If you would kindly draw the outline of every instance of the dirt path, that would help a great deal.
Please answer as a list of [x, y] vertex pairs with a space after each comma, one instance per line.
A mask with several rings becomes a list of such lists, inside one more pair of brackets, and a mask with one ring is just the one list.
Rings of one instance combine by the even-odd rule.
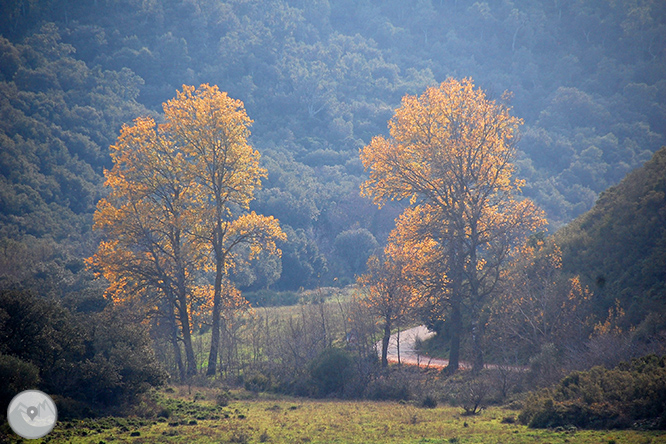
[[[388, 361], [392, 363], [400, 363], [408, 365], [415, 365], [421, 367], [442, 369], [448, 365], [448, 360], [433, 358], [421, 355], [415, 351], [415, 343], [417, 339], [424, 340], [434, 336], [435, 332], [430, 332], [424, 325], [402, 331], [398, 334], [391, 335], [388, 348]], [[381, 356], [381, 341], [377, 344], [379, 352]], [[398, 351], [398, 336], [399, 338], [399, 354]]]
[[[436, 335], [428, 330], [423, 324], [420, 326], [408, 329], [399, 333], [399, 354], [398, 351], [398, 334], [391, 335], [388, 348], [388, 354], [387, 358], [390, 363], [400, 363], [408, 365], [415, 365], [424, 368], [429, 368], [444, 369], [448, 364], [448, 360], [428, 357], [429, 356], [421, 355], [415, 350], [415, 343], [417, 339], [424, 340]], [[459, 369], [472, 369], [471, 364], [464, 362], [459, 362]], [[528, 367], [514, 366], [508, 367], [515, 371], [526, 371]], [[496, 369], [500, 367], [495, 364], [486, 364], [483, 368], [490, 369]], [[377, 343], [377, 351], [381, 357], [381, 341]]]

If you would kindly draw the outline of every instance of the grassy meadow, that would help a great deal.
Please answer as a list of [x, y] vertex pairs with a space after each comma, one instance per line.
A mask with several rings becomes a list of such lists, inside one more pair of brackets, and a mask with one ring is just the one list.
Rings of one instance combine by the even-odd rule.
[[475, 416], [464, 416], [460, 408], [449, 407], [423, 408], [411, 403], [303, 399], [250, 393], [243, 391], [231, 393], [214, 389], [171, 387], [148, 396], [135, 410], [135, 415], [121, 418], [111, 417], [59, 422], [54, 431], [40, 441], [60, 443], [226, 443], [515, 443], [648, 444], [666, 443], [666, 432], [625, 431], [541, 430], [530, 429], [515, 422], [518, 412], [499, 408], [490, 408]]

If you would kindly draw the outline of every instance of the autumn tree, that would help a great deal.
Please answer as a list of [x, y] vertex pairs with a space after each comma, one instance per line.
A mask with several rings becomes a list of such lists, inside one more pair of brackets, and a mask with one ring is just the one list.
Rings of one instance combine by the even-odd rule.
[[132, 126], [124, 125], [116, 144], [110, 147], [114, 167], [105, 172], [105, 186], [110, 190], [108, 196], [99, 201], [94, 217], [94, 228], [102, 233], [103, 238], [96, 253], [88, 262], [110, 282], [106, 293], [117, 303], [135, 304], [145, 310], [158, 310], [175, 329], [174, 311], [179, 325], [188, 368], [184, 371], [180, 358], [180, 346], [173, 335], [174, 351], [182, 377], [196, 373], [196, 363], [191, 338], [190, 312], [189, 308], [191, 296], [196, 287], [195, 278], [205, 262], [204, 247], [195, 235], [200, 221], [192, 205], [201, 188], [194, 181], [186, 158], [162, 126], [158, 126], [152, 118], [137, 118]]
[[[198, 89], [187, 86], [173, 99], [164, 104], [164, 123], [159, 125], [149, 118], [136, 119], [134, 126], [124, 126], [116, 145], [111, 146], [114, 169], [105, 172], [107, 179], [105, 185], [111, 189], [109, 196], [101, 200], [95, 215], [95, 228], [103, 231], [104, 239], [91, 261], [111, 283], [108, 292], [117, 300], [137, 298], [157, 309], [164, 306], [149, 296], [167, 300], [176, 310], [186, 354], [188, 376], [197, 372], [191, 342], [191, 318], [193, 310], [208, 306], [212, 309], [212, 333], [208, 374], [215, 374], [219, 336], [219, 317], [224, 304], [223, 295], [236, 295], [225, 276], [238, 259], [235, 255], [238, 245], [248, 245], [250, 257], [264, 251], [279, 253], [274, 239], [285, 239], [276, 219], [249, 212], [249, 203], [265, 172], [259, 165], [259, 154], [247, 142], [250, 122], [241, 102], [230, 98], [216, 87], [203, 85]], [[213, 291], [209, 291], [204, 274], [209, 268], [215, 272]], [[168, 307], [166, 317], [171, 318]]]
[[250, 256], [255, 256], [264, 250], [272, 254], [280, 254], [274, 240], [287, 240], [276, 219], [249, 212], [249, 205], [261, 183], [261, 178], [266, 176], [266, 171], [259, 166], [260, 154], [248, 143], [251, 121], [246, 113], [242, 102], [231, 98], [216, 87], [203, 84], [198, 89], [184, 84], [182, 92], [178, 92], [176, 98], [167, 102], [164, 107], [166, 123], [165, 128], [182, 151], [191, 161], [191, 172], [201, 191], [196, 197], [195, 207], [200, 218], [200, 228], [196, 233], [199, 241], [204, 241], [211, 249], [215, 277], [212, 310], [212, 332], [207, 374], [215, 375], [219, 345], [220, 325], [220, 315], [223, 305], [223, 282], [230, 267], [235, 266], [236, 260], [235, 253], [240, 245], [249, 245]]
[[390, 137], [376, 136], [361, 152], [361, 159], [370, 177], [362, 186], [362, 194], [371, 198], [380, 206], [389, 200], [408, 198], [411, 206], [398, 223], [402, 234], [398, 239], [415, 245], [423, 243], [428, 253], [421, 264], [413, 263], [413, 272], [430, 285], [426, 287], [428, 297], [439, 301], [446, 309], [444, 316], [450, 323], [451, 336], [449, 370], [454, 372], [459, 366], [461, 336], [464, 329], [463, 318], [469, 319], [475, 351], [474, 367], [479, 370], [483, 365], [482, 343], [484, 326], [479, 320], [481, 309], [499, 281], [501, 267], [515, 244], [545, 223], [542, 212], [529, 200], [518, 198], [523, 181], [514, 178], [515, 141], [521, 120], [510, 115], [509, 106], [487, 99], [482, 89], [475, 89], [470, 78], [460, 81], [449, 79], [438, 87], [430, 87], [419, 97], [406, 95], [389, 124]]
[[529, 356], [539, 353], [546, 344], [552, 344], [559, 348], [573, 348], [576, 342], [587, 338], [590, 330], [588, 319], [590, 308], [591, 293], [580, 281], [579, 276], [572, 277], [562, 272], [562, 251], [553, 241], [536, 236], [531, 238], [513, 253], [509, 264], [502, 272], [501, 290], [491, 305], [489, 326], [491, 330], [495, 349], [511, 353], [509, 344], [520, 348], [522, 356], [514, 349], [514, 357], [525, 360]]
[[439, 223], [429, 212], [430, 208], [426, 206], [407, 207], [396, 220], [396, 226], [389, 236], [387, 249], [396, 252], [402, 252], [403, 259], [401, 265], [402, 277], [418, 296], [418, 306], [413, 308], [417, 311], [416, 318], [420, 317], [429, 329], [433, 330], [440, 334], [444, 334], [443, 326], [446, 318], [449, 324], [459, 325], [462, 321], [461, 307], [450, 303], [450, 266], [452, 262], [448, 260], [449, 251], [433, 238], [427, 236], [426, 228], [434, 223]]
[[418, 304], [418, 296], [403, 274], [403, 270], [406, 265], [407, 259], [403, 251], [399, 251], [395, 244], [389, 243], [381, 256], [371, 256], [367, 263], [367, 272], [358, 279], [359, 283], [366, 289], [366, 296], [359, 302], [369, 308], [372, 313], [380, 318], [383, 326], [381, 361], [383, 367], [388, 366], [388, 347], [392, 329], [401, 326], [413, 315]]

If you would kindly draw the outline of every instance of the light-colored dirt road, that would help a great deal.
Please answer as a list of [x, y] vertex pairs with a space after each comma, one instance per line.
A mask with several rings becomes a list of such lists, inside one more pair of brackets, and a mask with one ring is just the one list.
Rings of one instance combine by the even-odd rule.
[[[417, 327], [411, 328], [396, 334], [391, 335], [388, 348], [388, 354], [387, 358], [390, 363], [400, 363], [408, 365], [415, 365], [424, 368], [429, 368], [444, 369], [448, 364], [448, 360], [433, 358], [419, 354], [415, 349], [415, 343], [417, 339], [424, 340], [434, 336], [435, 332], [431, 332], [424, 326], [422, 325]], [[459, 369], [472, 369], [471, 364], [467, 362], [459, 362]], [[526, 371], [528, 367], [520, 366], [503, 367], [516, 371]], [[500, 366], [493, 364], [486, 364], [483, 368], [490, 369], [496, 369]], [[377, 343], [377, 350], [381, 357], [381, 341]]]
[[[432, 358], [418, 354], [415, 348], [415, 343], [417, 339], [424, 340], [434, 336], [435, 332], [431, 332], [423, 325], [402, 331], [398, 334], [391, 335], [388, 348], [388, 361], [392, 363], [400, 363], [408, 365], [414, 365], [426, 368], [434, 368], [441, 369], [449, 365], [447, 360]], [[381, 355], [381, 340], [377, 345], [379, 354]]]

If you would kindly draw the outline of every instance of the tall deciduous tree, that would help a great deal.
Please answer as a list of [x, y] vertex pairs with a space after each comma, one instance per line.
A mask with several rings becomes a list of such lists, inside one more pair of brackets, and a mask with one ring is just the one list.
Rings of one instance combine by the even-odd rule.
[[406, 252], [398, 249], [397, 245], [393, 243], [388, 243], [381, 257], [371, 256], [367, 263], [367, 272], [358, 279], [359, 283], [365, 287], [367, 294], [360, 302], [368, 308], [381, 319], [383, 326], [381, 361], [383, 367], [388, 366], [388, 347], [392, 328], [400, 326], [413, 316], [419, 303], [418, 295], [405, 276], [404, 271], [408, 261], [407, 255], [414, 252]]
[[190, 158], [194, 179], [201, 188], [201, 193], [196, 196], [196, 203], [202, 223], [197, 235], [210, 246], [215, 270], [214, 292], [212, 312], [212, 334], [207, 373], [215, 375], [219, 344], [220, 326], [220, 313], [222, 309], [223, 280], [229, 268], [234, 266], [234, 252], [240, 244], [250, 245], [250, 255], [256, 255], [262, 250], [279, 254], [274, 240], [287, 240], [280, 228], [277, 219], [248, 212], [250, 203], [261, 184], [261, 178], [266, 176], [266, 171], [259, 166], [260, 154], [248, 144], [251, 121], [246, 113], [242, 102], [231, 98], [216, 87], [203, 84], [198, 89], [185, 85], [176, 98], [167, 102], [164, 107], [166, 122], [165, 127], [185, 154]]
[[448, 369], [453, 372], [459, 367], [460, 343], [463, 327], [463, 314], [470, 320], [475, 350], [474, 368], [482, 368], [483, 323], [479, 322], [481, 309], [487, 298], [494, 290], [500, 277], [500, 269], [511, 249], [528, 234], [545, 224], [543, 214], [530, 200], [517, 198], [523, 182], [513, 177], [516, 136], [521, 120], [510, 115], [510, 107], [487, 99], [483, 90], [475, 89], [471, 79], [460, 81], [449, 79], [438, 87], [430, 87], [419, 97], [406, 95], [389, 124], [390, 138], [377, 136], [361, 151], [361, 160], [371, 176], [362, 186], [362, 192], [380, 206], [388, 200], [409, 198], [411, 207], [399, 221], [397, 242], [424, 244], [424, 260], [413, 264], [413, 273], [429, 285], [422, 287], [429, 297], [444, 303], [450, 321], [451, 343]]
[[[167, 299], [169, 307], [175, 307], [185, 346], [188, 376], [197, 372], [191, 341], [191, 318], [193, 306], [206, 302], [207, 287], [196, 282], [206, 268], [213, 268], [215, 272], [212, 303], [212, 337], [208, 373], [215, 374], [219, 338], [219, 317], [224, 303], [223, 294], [236, 294], [228, 288], [223, 289], [223, 284], [231, 285], [224, 276], [235, 263], [234, 252], [240, 244], [249, 245], [250, 257], [262, 251], [279, 254], [274, 241], [285, 238], [275, 218], [261, 216], [249, 211], [249, 203], [265, 172], [258, 164], [260, 155], [247, 143], [250, 121], [244, 110], [242, 102], [231, 99], [215, 86], [202, 85], [199, 89], [187, 86], [173, 99], [164, 104], [164, 123], [159, 125], [149, 118], [136, 119], [134, 126], [124, 126], [116, 145], [111, 146], [114, 168], [106, 173], [106, 185], [111, 188], [110, 196], [100, 201], [95, 216], [95, 228], [103, 230], [105, 239], [90, 262], [99, 268], [110, 283], [109, 292], [117, 299], [137, 296], [145, 301], [152, 294]], [[168, 320], [173, 313], [166, 313]]]
[[[94, 228], [101, 231], [104, 239], [100, 244], [97, 252], [89, 261], [110, 282], [107, 292], [116, 302], [138, 300], [143, 307], [163, 307], [163, 314], [175, 329], [176, 323], [172, 321], [175, 312], [179, 323], [188, 366], [184, 373], [180, 358], [180, 345], [174, 339], [173, 343], [182, 378], [196, 373], [196, 363], [192, 346], [189, 306], [191, 294], [194, 290], [196, 272], [204, 266], [205, 256], [202, 244], [195, 235], [199, 221], [192, 204], [196, 196], [200, 194], [200, 187], [193, 180], [187, 161], [174, 142], [152, 118], [138, 118], [132, 126], [124, 125], [115, 145], [111, 145], [111, 155], [114, 165], [112, 169], [105, 172], [106, 179], [105, 186], [111, 189], [109, 195], [99, 201], [94, 217]], [[153, 295], [166, 300], [167, 304], [154, 300]]]

